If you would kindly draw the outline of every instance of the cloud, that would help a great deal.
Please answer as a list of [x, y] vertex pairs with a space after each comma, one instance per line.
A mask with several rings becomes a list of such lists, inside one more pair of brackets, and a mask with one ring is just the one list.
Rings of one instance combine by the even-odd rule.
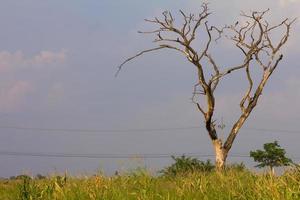
[[6, 112], [15, 111], [19, 109], [25, 97], [30, 94], [33, 90], [34, 89], [31, 83], [27, 81], [17, 81], [11, 85], [6, 87], [0, 88], [0, 110]]
[[[36, 54], [31, 56], [27, 56], [21, 51], [12, 52], [6, 51], [0, 51], [0, 75], [2, 75], [0, 87], [0, 111], [11, 112], [17, 111], [23, 109], [26, 104], [26, 98], [29, 94], [34, 95], [34, 88], [41, 88], [41, 83], [37, 85], [36, 78], [41, 76], [42, 74], [35, 69], [39, 69], [46, 68], [53, 66], [57, 66], [65, 62], [67, 56], [65, 50], [57, 51], [49, 51], [43, 50]], [[49, 98], [53, 101], [58, 98], [59, 92], [60, 89], [56, 86], [51, 93], [52, 93]], [[28, 69], [32, 69], [35, 71], [30, 71], [30, 73], [25, 73], [23, 72]]]
[[35, 65], [49, 64], [58, 62], [61, 63], [65, 61], [66, 59], [66, 51], [64, 50], [59, 51], [61, 52], [42, 51], [37, 55], [35, 56], [30, 60], [29, 59], [29, 63], [31, 63]]
[[17, 51], [12, 53], [7, 51], [0, 51], [0, 72], [4, 72], [20, 67], [40, 67], [46, 65], [65, 62], [66, 58], [66, 50], [62, 50], [58, 52], [46, 51], [42, 51], [32, 57], [26, 57], [22, 51]]
[[299, 0], [279, 0], [280, 6], [284, 7], [294, 3], [300, 2]]

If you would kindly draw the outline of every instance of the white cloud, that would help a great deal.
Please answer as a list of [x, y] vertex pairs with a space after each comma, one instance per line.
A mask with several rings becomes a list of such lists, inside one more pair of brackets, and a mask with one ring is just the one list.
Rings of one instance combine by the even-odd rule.
[[[2, 75], [1, 83], [0, 88], [0, 111], [11, 112], [17, 111], [23, 108], [26, 103], [26, 98], [29, 94], [33, 94], [35, 86], [34, 75], [32, 72], [29, 76], [21, 72], [26, 69], [31, 69], [46, 68], [52, 66], [59, 66], [65, 62], [67, 56], [65, 50], [55, 52], [51, 51], [46, 51], [44, 50], [32, 56], [27, 56], [21, 51], [12, 52], [4, 51], [0, 51], [0, 75]], [[55, 86], [51, 90], [49, 98], [49, 101], [56, 101], [61, 92], [59, 86]]]
[[0, 72], [3, 72], [11, 70], [15, 68], [22, 67], [40, 67], [46, 65], [58, 63], [63, 63], [66, 59], [66, 50], [62, 50], [58, 52], [46, 51], [42, 51], [32, 57], [26, 57], [22, 51], [17, 51], [12, 53], [7, 51], [0, 51]]
[[66, 51], [64, 50], [59, 51], [61, 52], [42, 51], [37, 55], [35, 56], [30, 60], [29, 59], [29, 63], [31, 63], [35, 65], [49, 64], [57, 62], [64, 62], [66, 59]]

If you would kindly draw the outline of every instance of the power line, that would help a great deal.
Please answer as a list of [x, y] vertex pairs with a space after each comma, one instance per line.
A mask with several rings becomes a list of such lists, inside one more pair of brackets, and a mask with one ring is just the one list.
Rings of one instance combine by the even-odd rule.
[[[169, 158], [173, 155], [174, 156], [180, 156], [184, 154], [177, 154], [179, 153], [173, 154], [84, 154], [64, 153], [42, 153], [22, 152], [18, 152], [0, 151], [0, 155], [5, 156], [16, 156], [37, 157], [50, 157], [77, 158]], [[210, 157], [214, 156], [212, 154], [208, 154], [204, 155], [205, 154], [190, 153], [186, 153], [183, 155], [198, 157], [198, 156], [203, 157]]]
[[79, 133], [108, 133], [106, 134], [115, 133], [134, 133], [153, 132], [163, 132], [181, 130], [186, 130], [199, 129], [204, 127], [191, 127], [183, 127], [163, 128], [157, 128], [137, 129], [70, 129], [66, 128], [62, 129], [52, 128], [44, 128], [30, 127], [10, 126], [0, 126], [0, 129], [6, 129], [25, 130], [35, 131], [50, 132], [60, 132], [58, 133], [65, 132], [70, 133], [74, 132]]
[[[78, 158], [99, 159], [141, 159], [154, 158], [152, 159], [159, 158], [170, 158], [173, 156], [178, 157], [183, 155], [191, 157], [206, 158], [215, 157], [215, 155], [213, 154], [190, 153], [181, 153], [169, 154], [171, 153], [165, 154], [89, 154], [67, 153], [45, 153], [23, 152], [0, 151], [0, 156], [4, 156], [23, 157], [37, 157], [68, 158]], [[250, 156], [245, 154], [229, 154], [228, 157], [231, 158], [250, 158]], [[293, 157], [293, 156], [289, 158], [296, 159], [300, 159], [300, 157]]]
[[279, 129], [275, 129], [259, 128], [250, 127], [248, 128], [246, 127], [243, 129], [248, 130], [256, 131], [265, 132], [269, 132], [284, 133], [289, 133], [300, 134], [300, 130], [293, 130]]
[[[212, 157], [215, 155], [211, 154], [187, 153], [179, 154], [180, 153], [172, 154], [84, 154], [64, 153], [42, 153], [22, 152], [18, 152], [2, 151], [1, 150], [0, 155], [5, 156], [15, 156], [36, 157], [51, 157], [60, 158], [58, 157], [67, 158], [99, 158], [97, 159], [104, 158], [171, 158], [171, 156], [180, 156], [182, 155], [194, 157]], [[248, 157], [250, 156], [244, 155], [230, 155], [230, 157]]]
[[[150, 133], [148, 132], [160, 134], [163, 133], [168, 133], [171, 131], [193, 130], [195, 130], [203, 128], [205, 127], [197, 126], [176, 127], [158, 128], [131, 129], [79, 129], [57, 128], [44, 128], [32, 127], [10, 126], [0, 126], [0, 129], [10, 129], [19, 130], [32, 131], [36, 131], [43, 132], [43, 134], [48, 134], [47, 132], [63, 134], [74, 133], [79, 133], [96, 135], [101, 134], [122, 133], [139, 133], [137, 134], [144, 133]], [[261, 128], [249, 127], [245, 127], [241, 129], [243, 130], [247, 130], [261, 132], [285, 133], [289, 133], [300, 134], [300, 130], [296, 130], [276, 129]]]

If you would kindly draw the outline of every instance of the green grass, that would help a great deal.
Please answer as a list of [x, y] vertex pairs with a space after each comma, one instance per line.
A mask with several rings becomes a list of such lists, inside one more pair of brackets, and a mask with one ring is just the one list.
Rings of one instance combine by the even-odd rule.
[[72, 177], [62, 178], [53, 177], [40, 180], [35, 179], [31, 180], [26, 179], [20, 180], [4, 180], [0, 182], [0, 200], [16, 200], [20, 199], [25, 200], [29, 199], [36, 200], [55, 200], [92, 200], [97, 199], [101, 200], [146, 199], [151, 199], [155, 200], [164, 199], [205, 199], [209, 200], [218, 199], [242, 199], [249, 200], [253, 199], [258, 200], [274, 199], [283, 200], [290, 200], [300, 199], [300, 172], [296, 170], [276, 177], [268, 175], [259, 174], [255, 174], [246, 170], [242, 170], [232, 169], [222, 173], [213, 172], [201, 173], [190, 173], [179, 175], [172, 177], [159, 177], [150, 175], [146, 172], [140, 171], [133, 173], [110, 177], [99, 175], [91, 177], [79, 178]]

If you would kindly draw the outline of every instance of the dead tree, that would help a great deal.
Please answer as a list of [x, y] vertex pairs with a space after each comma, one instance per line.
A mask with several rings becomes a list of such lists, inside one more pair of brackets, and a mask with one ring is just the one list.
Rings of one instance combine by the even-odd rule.
[[[264, 18], [269, 9], [261, 12], [241, 13], [242, 22], [239, 21], [232, 25], [219, 28], [209, 25], [207, 19], [211, 14], [206, 3], [203, 3], [200, 14], [185, 14], [182, 10], [180, 13], [184, 23], [180, 26], [175, 26], [175, 20], [170, 12], [165, 11], [162, 18], [146, 19], [145, 21], [159, 26], [154, 31], [140, 32], [146, 34], [155, 34], [155, 41], [157, 47], [145, 50], [126, 60], [118, 67], [117, 75], [122, 68], [124, 64], [146, 53], [164, 49], [170, 49], [179, 52], [185, 56], [189, 62], [195, 66], [197, 70], [197, 83], [194, 87], [192, 101], [204, 117], [205, 125], [206, 129], [214, 147], [215, 153], [215, 160], [217, 169], [222, 169], [225, 165], [226, 159], [234, 141], [239, 131], [257, 103], [269, 78], [276, 68], [283, 57], [280, 51], [289, 38], [291, 26], [295, 20], [286, 19], [275, 25], [271, 25]], [[213, 117], [215, 109], [215, 92], [220, 81], [226, 76], [237, 71], [244, 71], [248, 85], [246, 90], [239, 103], [241, 113], [239, 117], [233, 125], [231, 130], [228, 135], [227, 139], [223, 142], [218, 136]], [[243, 56], [243, 61], [236, 66], [224, 67], [217, 64], [214, 57], [210, 52], [212, 44], [222, 37], [231, 40], [236, 48], [240, 51]], [[204, 46], [200, 51], [194, 47], [195, 40], [198, 32], [202, 30], [207, 35]], [[259, 65], [261, 76], [261, 80], [254, 80], [250, 70]], [[279, 41], [275, 42], [270, 35], [278, 29], [282, 29], [281, 38]], [[200, 104], [199, 98], [204, 98], [204, 103]], [[213, 72], [207, 74], [208, 68]]]

